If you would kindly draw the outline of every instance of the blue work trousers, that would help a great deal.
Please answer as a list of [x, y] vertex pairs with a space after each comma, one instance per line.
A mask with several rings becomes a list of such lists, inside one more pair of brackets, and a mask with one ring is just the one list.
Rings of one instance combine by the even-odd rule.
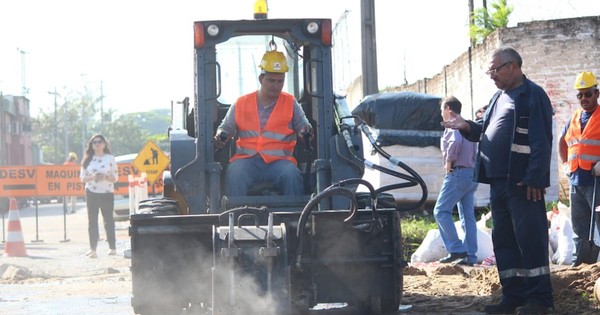
[[[439, 230], [442, 239], [446, 249], [450, 253], [467, 253], [467, 262], [472, 264], [477, 263], [477, 258], [476, 254], [478, 249], [477, 238], [477, 229], [474, 208], [474, 196], [478, 183], [473, 181], [473, 168], [459, 168], [447, 173], [442, 184], [434, 210], [434, 214]], [[458, 236], [452, 215], [455, 204], [457, 206], [459, 217], [464, 234], [462, 241]]]
[[226, 194], [230, 196], [245, 196], [252, 185], [258, 182], [267, 181], [272, 181], [284, 195], [302, 195], [304, 191], [303, 181], [299, 169], [293, 162], [286, 160], [278, 160], [270, 163], [266, 163], [259, 154], [248, 158], [237, 159], [228, 165], [225, 181], [226, 188]]
[[[571, 218], [574, 235], [573, 238], [576, 252], [573, 258], [574, 263], [579, 251], [582, 240], [588, 240], [591, 224], [591, 212], [596, 206], [600, 205], [600, 185], [597, 185], [596, 190], [596, 194], [595, 207], [592, 206], [594, 190], [594, 185], [580, 186], [571, 185], [570, 192], [570, 198]], [[596, 230], [600, 229], [600, 213], [596, 212], [595, 221], [595, 228]]]
[[492, 178], [490, 188], [493, 226], [492, 233], [493, 244], [502, 291], [502, 301], [511, 304], [523, 304], [529, 302], [535, 303], [549, 307], [553, 307], [552, 290], [550, 276], [548, 246], [548, 224], [544, 198], [535, 202], [526, 198], [527, 186], [508, 186], [507, 178]]

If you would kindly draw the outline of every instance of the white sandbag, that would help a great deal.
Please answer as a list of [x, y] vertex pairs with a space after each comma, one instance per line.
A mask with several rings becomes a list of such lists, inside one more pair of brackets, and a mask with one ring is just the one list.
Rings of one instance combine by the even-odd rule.
[[491, 235], [487, 231], [483, 230], [478, 226], [477, 233], [478, 246], [477, 257], [477, 263], [479, 264], [483, 262], [486, 258], [494, 255], [493, 246]]
[[442, 258], [448, 254], [445, 248], [438, 229], [432, 229], [427, 232], [426, 236], [420, 245], [417, 249], [411, 256], [411, 263], [420, 262], [431, 262], [436, 261]]
[[573, 232], [571, 220], [563, 214], [551, 214], [551, 225], [549, 231], [549, 243], [552, 251], [550, 253], [550, 259], [552, 263], [562, 265], [570, 265], [572, 262], [575, 246], [573, 240]]
[[491, 229], [487, 227], [487, 220], [488, 222], [491, 218], [491, 211], [489, 211], [481, 216], [480, 220], [476, 223], [478, 228], [489, 234], [491, 233]]
[[[445, 257], [448, 253], [445, 248], [444, 244], [438, 229], [433, 229], [428, 231], [427, 235], [421, 244], [411, 256], [411, 263], [420, 262], [433, 262]], [[477, 257], [477, 263], [481, 263], [484, 259], [493, 255], [493, 247], [490, 234], [478, 227], [477, 232], [478, 250], [476, 255]], [[464, 233], [462, 229], [460, 221], [456, 221], [455, 225], [459, 239], [464, 239]]]

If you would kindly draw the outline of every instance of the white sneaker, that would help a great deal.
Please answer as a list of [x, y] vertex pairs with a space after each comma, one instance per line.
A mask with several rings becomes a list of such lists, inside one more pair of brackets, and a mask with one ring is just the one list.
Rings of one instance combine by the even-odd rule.
[[114, 249], [110, 249], [107, 254], [110, 256], [112, 256], [116, 255], [116, 250]]

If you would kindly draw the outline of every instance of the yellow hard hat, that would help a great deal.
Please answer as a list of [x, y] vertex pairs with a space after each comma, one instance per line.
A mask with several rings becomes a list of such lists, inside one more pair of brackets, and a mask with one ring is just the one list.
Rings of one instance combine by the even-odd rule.
[[582, 72], [578, 74], [574, 85], [574, 89], [584, 89], [599, 85], [598, 84], [598, 80], [597, 79], [592, 72], [586, 71], [588, 72]]
[[281, 52], [272, 50], [274, 51], [268, 51], [264, 54], [259, 67], [265, 72], [278, 73], [285, 73], [288, 71], [288, 67], [285, 55]]
[[76, 153], [74, 152], [70, 152], [69, 154], [69, 158], [76, 159], [78, 158]]

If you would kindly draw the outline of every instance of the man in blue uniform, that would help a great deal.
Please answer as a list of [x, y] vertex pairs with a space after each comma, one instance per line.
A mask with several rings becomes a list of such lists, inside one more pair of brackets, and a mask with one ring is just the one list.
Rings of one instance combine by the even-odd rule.
[[502, 298], [499, 304], [489, 305], [483, 309], [488, 314], [545, 314], [553, 307], [553, 303], [548, 254], [548, 229], [544, 198], [545, 188], [549, 186], [550, 164], [552, 148], [552, 117], [553, 111], [549, 98], [544, 90], [524, 76], [521, 69], [523, 59], [513, 48], [500, 48], [492, 54], [487, 73], [499, 89], [492, 98], [482, 120], [478, 122], [466, 121], [459, 115], [452, 113], [453, 118], [442, 123], [444, 127], [458, 129], [469, 141], [479, 141], [477, 161], [473, 177], [479, 182], [490, 184], [490, 198], [493, 224], [492, 237], [502, 291]]

